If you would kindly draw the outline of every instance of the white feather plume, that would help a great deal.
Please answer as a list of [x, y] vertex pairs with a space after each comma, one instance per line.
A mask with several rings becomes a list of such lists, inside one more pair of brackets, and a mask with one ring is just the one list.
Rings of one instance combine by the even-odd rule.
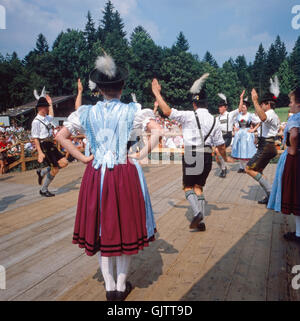
[[244, 97], [244, 101], [248, 102], [248, 97], [246, 97], [245, 99]]
[[96, 61], [95, 66], [100, 72], [108, 76], [110, 79], [116, 76], [116, 74], [117, 68], [113, 58], [105, 53], [104, 56], [99, 56]]
[[209, 73], [205, 73], [202, 77], [195, 81], [193, 85], [190, 90], [190, 91], [192, 94], [196, 94], [200, 92], [206, 80], [209, 76]]
[[41, 97], [46, 97], [46, 94], [45, 85], [42, 90], [41, 95], [40, 96], [35, 88], [33, 92], [35, 98], [37, 99], [35, 100], [39, 100]]
[[91, 80], [89, 80], [89, 87], [92, 92], [94, 89], [96, 89], [97, 86], [96, 83]]
[[133, 102], [137, 103], [137, 102], [136, 94], [135, 93], [131, 93], [132, 98]]
[[225, 101], [226, 104], [227, 102], [227, 97], [222, 93], [218, 93], [218, 95], [221, 99]]
[[277, 74], [274, 79], [274, 82], [272, 78], [270, 80], [270, 91], [275, 97], [279, 97], [280, 91], [280, 87], [279, 80], [277, 76]]

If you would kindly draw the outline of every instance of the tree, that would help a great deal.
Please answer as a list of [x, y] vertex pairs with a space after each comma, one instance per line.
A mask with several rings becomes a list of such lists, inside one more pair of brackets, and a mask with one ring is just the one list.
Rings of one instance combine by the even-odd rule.
[[297, 79], [297, 86], [300, 86], [300, 36], [299, 36], [296, 42], [292, 52], [290, 56], [290, 64], [291, 68], [295, 75]]
[[279, 34], [276, 38], [274, 47], [275, 46], [277, 58], [277, 65], [280, 66], [286, 58], [287, 56], [287, 52], [285, 44], [281, 40]]
[[277, 52], [274, 44], [271, 44], [271, 45], [267, 54], [266, 59], [266, 70], [265, 68], [266, 75], [268, 78], [272, 77], [273, 74], [278, 71], [280, 64], [279, 66], [278, 61]]
[[240, 81], [242, 86], [249, 92], [252, 87], [252, 82], [249, 70], [249, 66], [247, 64], [246, 59], [244, 55], [240, 56], [238, 56], [235, 60], [234, 65], [234, 69], [236, 72]]
[[97, 40], [97, 36], [95, 26], [95, 24], [92, 18], [90, 11], [88, 11], [87, 17], [87, 21], [84, 32], [84, 35], [87, 42], [87, 46], [90, 51]]
[[118, 33], [121, 38], [125, 38], [126, 34], [126, 32], [124, 30], [124, 24], [122, 20], [118, 11], [116, 10], [113, 14], [113, 23], [112, 28], [113, 26], [113, 31]]
[[288, 94], [296, 87], [297, 79], [288, 62], [286, 58], [282, 63], [277, 74], [280, 84], [280, 97], [279, 104], [282, 106], [288, 106], [289, 102]]
[[189, 47], [189, 44], [183, 33], [184, 32], [180, 32], [177, 38], [177, 40], [174, 46], [174, 48], [179, 50], [182, 51], [188, 51]]
[[262, 44], [260, 44], [259, 48], [256, 54], [254, 62], [252, 68], [252, 78], [254, 87], [258, 88], [258, 93], [260, 97], [262, 96], [267, 89], [269, 82], [268, 77], [266, 74], [266, 54], [264, 48]]
[[36, 47], [35, 52], [38, 54], [43, 54], [49, 51], [49, 47], [46, 39], [44, 35], [43, 34], [39, 34], [36, 43]]
[[103, 10], [103, 17], [101, 20], [101, 26], [104, 32], [106, 33], [113, 32], [114, 28], [115, 18], [114, 11], [114, 7], [111, 1], [110, 0], [105, 4], [105, 8]]
[[207, 51], [204, 57], [203, 61], [209, 63], [212, 67], [217, 68], [218, 68], [218, 65], [216, 61], [213, 57], [211, 53], [208, 51]]

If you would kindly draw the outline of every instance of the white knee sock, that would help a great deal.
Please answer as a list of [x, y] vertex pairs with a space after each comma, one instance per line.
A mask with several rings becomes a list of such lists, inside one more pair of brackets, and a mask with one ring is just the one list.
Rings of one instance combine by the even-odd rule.
[[222, 170], [225, 170], [226, 168], [226, 164], [224, 160], [221, 156], [219, 156], [220, 164], [222, 166], [220, 166]]
[[105, 283], [106, 292], [107, 291], [112, 291], [116, 290], [116, 284], [114, 278], [114, 264], [113, 266], [114, 261], [114, 257], [107, 257], [101, 256], [101, 254], [102, 253], [98, 252], [98, 256], [100, 267]]
[[296, 236], [300, 237], [300, 216], [295, 216], [296, 228]]
[[121, 255], [123, 256], [118, 256], [116, 257], [117, 275], [117, 291], [119, 291], [124, 292], [126, 289], [126, 283], [127, 275], [128, 273], [131, 260], [131, 256], [127, 255]]
[[239, 165], [240, 169], [244, 170], [244, 166], [243, 161], [240, 160]]

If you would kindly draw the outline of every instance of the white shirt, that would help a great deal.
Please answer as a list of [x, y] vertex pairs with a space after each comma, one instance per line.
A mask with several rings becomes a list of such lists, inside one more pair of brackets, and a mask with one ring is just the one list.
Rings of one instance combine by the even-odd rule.
[[217, 116], [217, 119], [220, 125], [220, 127], [224, 135], [228, 130], [228, 132], [232, 132], [233, 130], [233, 126], [235, 119], [238, 115], [239, 113], [239, 109], [236, 109], [230, 112], [227, 111], [222, 115]]
[[50, 137], [52, 137], [53, 133], [53, 131], [51, 128], [49, 131], [45, 125], [50, 125], [54, 118], [51, 116], [47, 115], [44, 117], [40, 115], [37, 115], [33, 121], [32, 123], [31, 134], [32, 138], [44, 139]]
[[[195, 115], [193, 111], [179, 111], [173, 108], [170, 116], [169, 117], [170, 119], [175, 120], [182, 124], [183, 140], [185, 146], [201, 146], [203, 142], [202, 142], [196, 120]], [[196, 110], [199, 119], [203, 140], [211, 129], [213, 125], [214, 119], [213, 115], [210, 114], [207, 109], [203, 108], [199, 108]], [[216, 122], [214, 128], [210, 135], [206, 140], [205, 145], [214, 146], [219, 146], [225, 143], [224, 141], [220, 127], [217, 121]]]
[[279, 130], [280, 126], [280, 120], [278, 116], [273, 109], [271, 109], [265, 112], [267, 119], [263, 122], [261, 123], [261, 127], [262, 128], [258, 129], [259, 135], [260, 138], [261, 136], [265, 138], [275, 137], [277, 134]]

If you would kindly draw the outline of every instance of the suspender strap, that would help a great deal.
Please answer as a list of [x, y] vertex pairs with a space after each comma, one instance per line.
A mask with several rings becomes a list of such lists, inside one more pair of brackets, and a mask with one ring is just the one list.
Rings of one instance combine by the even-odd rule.
[[227, 113], [227, 132], [228, 134], [228, 129], [229, 123], [228, 125], [229, 121], [229, 113]]
[[200, 136], [203, 142], [204, 145], [206, 141], [212, 132], [215, 126], [216, 121], [215, 117], [213, 123], [213, 124], [209, 132], [205, 137], [203, 140], [203, 136], [202, 133], [199, 119], [197, 114], [195, 110], [194, 112], [197, 124], [199, 130]]

